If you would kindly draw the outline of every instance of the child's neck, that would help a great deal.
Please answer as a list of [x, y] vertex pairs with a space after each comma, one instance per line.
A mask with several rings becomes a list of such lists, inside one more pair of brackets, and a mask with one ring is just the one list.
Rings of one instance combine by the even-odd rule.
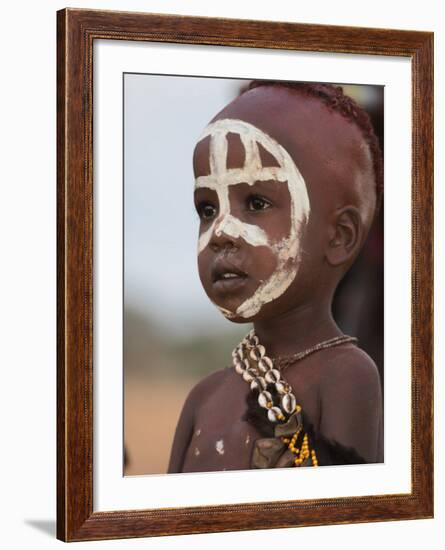
[[315, 306], [311, 304], [301, 306], [273, 318], [256, 322], [254, 324], [255, 331], [261, 344], [265, 346], [268, 357], [288, 356], [303, 351], [321, 342], [342, 334], [332, 317], [331, 308], [330, 303]]

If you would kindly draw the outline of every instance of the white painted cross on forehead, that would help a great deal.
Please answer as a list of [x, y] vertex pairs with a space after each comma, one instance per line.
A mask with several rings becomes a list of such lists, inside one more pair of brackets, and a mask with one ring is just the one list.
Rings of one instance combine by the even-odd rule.
[[[289, 174], [285, 150], [274, 140], [252, 125], [239, 120], [223, 119], [209, 125], [200, 137], [200, 141], [210, 135], [210, 149], [209, 153], [210, 175], [197, 177], [195, 188], [208, 188], [216, 191], [219, 203], [219, 214], [212, 224], [200, 238], [198, 252], [202, 251], [207, 245], [214, 231], [217, 237], [224, 233], [235, 238], [240, 237], [253, 246], [268, 245], [269, 239], [265, 232], [258, 226], [244, 223], [230, 214], [229, 186], [243, 182], [252, 185], [257, 181], [267, 181], [274, 180], [280, 182], [288, 182]], [[228, 143], [227, 138], [228, 133], [239, 134], [242, 143], [245, 151], [245, 162], [243, 168], [227, 168]], [[278, 166], [263, 168], [259, 151], [258, 142], [276, 159]]]
[[[235, 239], [241, 238], [252, 246], [268, 246], [277, 256], [277, 267], [273, 275], [259, 286], [254, 295], [238, 307], [236, 314], [246, 318], [255, 314], [264, 304], [276, 298], [286, 290], [296, 275], [299, 263], [300, 231], [308, 219], [310, 208], [306, 186], [303, 178], [288, 152], [274, 139], [253, 125], [243, 121], [234, 119], [222, 119], [208, 125], [200, 137], [199, 142], [210, 135], [209, 159], [210, 175], [196, 177], [195, 188], [205, 188], [214, 190], [217, 194], [219, 205], [219, 213], [209, 228], [200, 236], [198, 244], [198, 254], [204, 250], [212, 238], [213, 232], [217, 236], [224, 234]], [[278, 242], [272, 242], [266, 232], [259, 226], [246, 223], [231, 214], [229, 196], [229, 186], [243, 183], [252, 185], [256, 182], [273, 180], [288, 185], [291, 202], [291, 222], [289, 235]], [[243, 168], [227, 168], [228, 145], [227, 136], [230, 133], [238, 134], [245, 150], [245, 160]], [[279, 166], [266, 167], [262, 165], [258, 143], [274, 158]], [[220, 308], [224, 315], [232, 318], [234, 313]], [[294, 260], [291, 267], [289, 265], [289, 259]]]

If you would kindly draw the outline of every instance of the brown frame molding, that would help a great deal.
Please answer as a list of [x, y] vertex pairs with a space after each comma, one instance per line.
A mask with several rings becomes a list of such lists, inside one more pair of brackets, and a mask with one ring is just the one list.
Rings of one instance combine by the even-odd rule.
[[[208, 18], [121, 12], [66, 9], [57, 13], [57, 174], [58, 178], [57, 227], [58, 322], [57, 347], [58, 376], [57, 381], [57, 537], [65, 541], [105, 539], [347, 523], [433, 517], [433, 328], [432, 324], [433, 272], [433, 33], [425, 32]], [[102, 39], [182, 43], [410, 57], [412, 61], [412, 208], [412, 398], [413, 410], [412, 433], [412, 493], [404, 494], [166, 509], [108, 512], [93, 512], [93, 475], [92, 464], [93, 442], [93, 239], [92, 92], [93, 40]]]

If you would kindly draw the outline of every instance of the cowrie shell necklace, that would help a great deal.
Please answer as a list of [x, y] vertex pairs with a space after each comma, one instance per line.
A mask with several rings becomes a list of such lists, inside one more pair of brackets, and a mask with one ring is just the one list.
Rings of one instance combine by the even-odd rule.
[[[259, 343], [258, 337], [253, 328], [232, 352], [232, 361], [235, 369], [250, 386], [251, 390], [259, 390], [258, 401], [259, 405], [266, 410], [269, 421], [275, 423], [286, 420], [286, 416], [288, 417], [302, 408], [297, 404], [291, 385], [282, 378], [281, 371], [293, 363], [306, 357], [314, 352], [351, 342], [357, 342], [356, 338], [345, 335], [335, 337], [319, 343], [308, 349], [288, 357], [277, 358], [276, 362], [279, 368], [275, 368], [273, 360], [266, 355], [265, 347]], [[267, 389], [268, 384], [272, 384], [276, 390], [279, 402], [275, 403], [272, 394]]]

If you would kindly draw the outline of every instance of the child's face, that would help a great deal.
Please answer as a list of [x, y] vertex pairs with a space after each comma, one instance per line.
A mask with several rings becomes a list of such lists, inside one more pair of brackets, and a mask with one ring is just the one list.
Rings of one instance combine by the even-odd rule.
[[310, 207], [305, 182], [289, 153], [274, 139], [253, 125], [237, 119], [221, 119], [208, 126], [201, 137], [201, 154], [197, 153], [198, 161], [196, 169], [195, 204], [201, 219], [198, 249], [198, 262], [201, 281], [208, 296], [229, 319], [252, 319], [258, 314], [264, 305], [277, 299], [288, 289], [296, 276], [301, 258], [301, 236], [309, 217]]
[[338, 113], [331, 113], [320, 101], [293, 94], [286, 90], [267, 87], [253, 90], [242, 95], [226, 107], [203, 132], [194, 152], [195, 188], [195, 203], [201, 220], [198, 247], [198, 265], [201, 282], [208, 296], [227, 318], [240, 322], [267, 319], [288, 311], [299, 304], [315, 304], [326, 298], [338, 276], [328, 264], [325, 254], [335, 222], [336, 213], [347, 204], [356, 205], [365, 212], [373, 209], [372, 165], [369, 152], [358, 129]]

